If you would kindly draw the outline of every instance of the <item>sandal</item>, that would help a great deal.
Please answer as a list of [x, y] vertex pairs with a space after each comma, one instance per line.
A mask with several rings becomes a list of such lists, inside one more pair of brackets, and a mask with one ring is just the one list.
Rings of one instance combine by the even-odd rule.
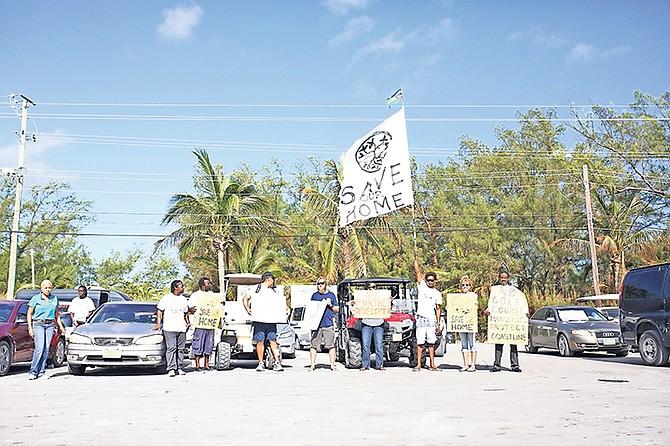
[[439, 371], [437, 372], [443, 371], [437, 367], [429, 367], [429, 370], [432, 371]]
[[312, 364], [309, 368], [309, 371], [313, 371], [315, 370], [315, 366], [313, 365]]
[[419, 372], [421, 371], [421, 367], [415, 367], [411, 370], [414, 372]]
[[336, 371], [338, 370], [336, 366], [334, 366], [334, 365], [330, 367], [331, 371]]
[[459, 370], [459, 372], [464, 372], [469, 370], [469, 366], [462, 366]]

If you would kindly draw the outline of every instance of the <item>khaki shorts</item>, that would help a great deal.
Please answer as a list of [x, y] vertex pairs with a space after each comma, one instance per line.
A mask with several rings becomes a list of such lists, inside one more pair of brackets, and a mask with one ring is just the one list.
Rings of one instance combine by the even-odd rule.
[[334, 326], [328, 327], [321, 327], [314, 331], [312, 331], [311, 342], [311, 348], [315, 349], [319, 349], [321, 344], [323, 343], [326, 349], [331, 349], [335, 347], [334, 340], [335, 342]]

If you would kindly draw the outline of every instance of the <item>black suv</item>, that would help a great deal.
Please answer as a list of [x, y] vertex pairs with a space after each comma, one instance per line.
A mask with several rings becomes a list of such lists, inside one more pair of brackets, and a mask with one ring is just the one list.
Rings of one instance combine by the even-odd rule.
[[659, 366], [667, 364], [670, 357], [670, 263], [656, 265], [632, 269], [625, 276], [619, 301], [621, 330], [624, 342], [635, 349], [639, 349], [642, 360], [648, 365]]

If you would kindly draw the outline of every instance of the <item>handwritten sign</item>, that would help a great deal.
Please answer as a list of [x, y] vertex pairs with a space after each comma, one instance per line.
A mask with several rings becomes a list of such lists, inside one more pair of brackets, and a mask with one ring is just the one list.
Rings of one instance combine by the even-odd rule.
[[218, 328], [223, 312], [223, 306], [221, 302], [224, 298], [222, 294], [218, 293], [203, 293], [198, 296], [198, 304], [194, 316], [194, 327], [196, 328], [213, 329]]
[[326, 300], [316, 301], [309, 300], [306, 305], [304, 317], [304, 325], [306, 329], [313, 330], [317, 330], [322, 319], [326, 308], [327, 304]]
[[488, 319], [488, 334], [487, 343], [524, 345], [527, 343], [528, 331], [528, 320], [527, 316], [528, 310], [527, 300], [523, 292], [512, 286], [503, 286], [497, 285], [492, 287], [489, 300], [488, 309], [490, 313]]
[[353, 315], [357, 318], [380, 318], [385, 319], [390, 317], [391, 301], [391, 291], [387, 289], [383, 290], [354, 290], [354, 298]]
[[477, 333], [477, 296], [474, 292], [465, 293], [447, 294], [447, 332], [452, 332]]

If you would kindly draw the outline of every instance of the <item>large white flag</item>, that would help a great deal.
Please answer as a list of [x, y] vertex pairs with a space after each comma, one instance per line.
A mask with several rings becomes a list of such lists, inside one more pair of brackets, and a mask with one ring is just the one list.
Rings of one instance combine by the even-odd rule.
[[358, 220], [364, 220], [414, 204], [404, 107], [367, 134], [354, 142], [344, 155], [343, 164], [343, 176], [339, 199], [340, 228]]

